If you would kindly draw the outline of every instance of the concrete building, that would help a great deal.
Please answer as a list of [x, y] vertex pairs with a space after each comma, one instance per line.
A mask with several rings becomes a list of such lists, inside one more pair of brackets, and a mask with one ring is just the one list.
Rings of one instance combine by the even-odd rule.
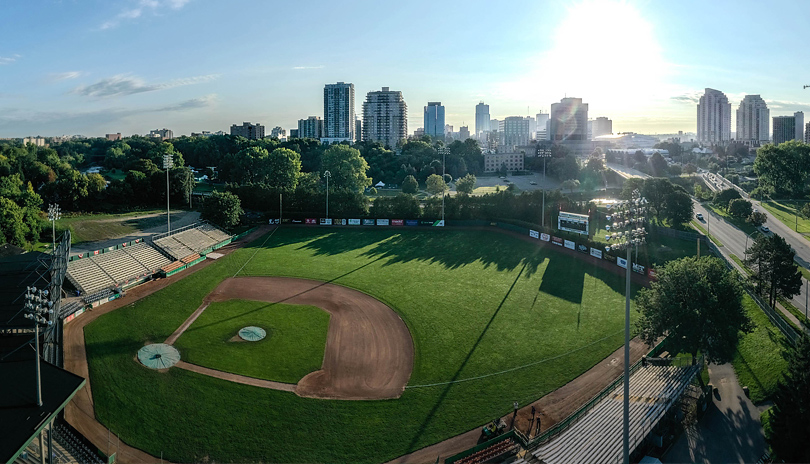
[[423, 125], [425, 134], [437, 138], [443, 138], [446, 132], [445, 127], [445, 107], [439, 102], [428, 102], [428, 105], [424, 107], [424, 125]]
[[529, 119], [519, 116], [510, 116], [499, 122], [499, 129], [501, 144], [508, 151], [513, 151], [515, 146], [524, 145], [528, 145], [531, 138]]
[[299, 135], [299, 130], [297, 129], [291, 129], [289, 135], [289, 139], [292, 139], [299, 138], [298, 133]]
[[420, 138], [425, 135], [425, 133], [424, 128], [420, 127], [414, 131], [413, 138], [419, 139]]
[[463, 142], [464, 141], [470, 138], [470, 134], [468, 126], [461, 126], [459, 132], [459, 140]]
[[548, 130], [549, 120], [550, 115], [541, 111], [540, 113], [536, 114], [535, 121], [536, 131], [533, 137], [537, 140], [548, 140], [548, 136], [549, 132]]
[[356, 133], [355, 94], [353, 83], [338, 82], [338, 83], [325, 85], [324, 90], [324, 133], [323, 137], [335, 141], [353, 141], [357, 140]]
[[578, 142], [587, 141], [588, 104], [583, 103], [582, 98], [564, 98], [558, 103], [552, 104], [549, 119], [549, 139], [556, 143], [565, 142]]
[[491, 132], [495, 132], [499, 131], [500, 123], [502, 121], [500, 121], [496, 119], [491, 119], [489, 122], [489, 131]]
[[27, 137], [23, 139], [23, 145], [31, 144], [36, 146], [38, 147], [42, 147], [46, 146], [46, 142], [44, 137], [38, 136], [36, 137]]
[[723, 144], [729, 142], [731, 138], [731, 105], [726, 95], [722, 92], [714, 89], [706, 88], [703, 96], [701, 96], [697, 107], [697, 136], [698, 142], [708, 144]]
[[119, 133], [111, 134], [105, 134], [105, 138], [109, 141], [118, 141], [122, 139], [122, 135], [119, 131]]
[[495, 154], [484, 154], [484, 172], [495, 172], [499, 170], [504, 166], [508, 172], [520, 171], [524, 170], [524, 154], [520, 153], [499, 153]]
[[746, 95], [741, 102], [736, 112], [736, 140], [749, 146], [759, 146], [768, 142], [769, 138], [769, 133], [770, 113], [766, 103], [759, 95]]
[[160, 138], [162, 140], [169, 140], [173, 138], [173, 132], [168, 129], [164, 128], [162, 129], [151, 130], [148, 135], [148, 137], [156, 138]]
[[399, 141], [406, 138], [408, 133], [407, 126], [407, 106], [402, 95], [401, 91], [391, 91], [389, 87], [382, 87], [382, 90], [369, 92], [363, 106], [363, 141], [378, 141], [391, 148], [395, 148]]
[[475, 106], [475, 134], [478, 139], [483, 132], [487, 132], [491, 130], [490, 120], [489, 106], [482, 101]]
[[810, 144], [810, 122], [807, 122], [805, 126], [805, 137], [804, 142]]
[[804, 117], [803, 112], [797, 112], [792, 116], [781, 116], [773, 117], [773, 143], [776, 145], [791, 140], [795, 140], [804, 141]]
[[279, 126], [275, 126], [271, 131], [270, 137], [272, 138], [276, 138], [280, 141], [286, 141], [287, 139], [287, 134], [286, 130]]
[[204, 137], [219, 136], [223, 136], [227, 134], [223, 131], [218, 131], [214, 132], [208, 131], [203, 131], [199, 133], [195, 133], [193, 132], [191, 133], [191, 137]]
[[589, 122], [592, 128], [591, 131], [591, 141], [596, 137], [606, 135], [610, 135], [613, 133], [612, 128], [612, 120], [606, 117], [599, 117]]
[[253, 124], [249, 122], [243, 122], [242, 126], [232, 125], [230, 129], [230, 135], [235, 136], [241, 136], [251, 140], [262, 139], [265, 137], [265, 127], [259, 123]]
[[321, 139], [324, 135], [324, 122], [320, 117], [314, 116], [310, 116], [306, 119], [302, 119], [298, 120], [297, 138], [304, 138]]

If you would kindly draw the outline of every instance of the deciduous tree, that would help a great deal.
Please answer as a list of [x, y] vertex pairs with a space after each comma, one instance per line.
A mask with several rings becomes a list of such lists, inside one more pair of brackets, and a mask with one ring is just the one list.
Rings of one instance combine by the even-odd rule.
[[477, 180], [475, 176], [471, 174], [469, 174], [459, 179], [456, 183], [456, 190], [460, 193], [468, 195], [474, 191]]
[[806, 439], [810, 434], [810, 336], [803, 332], [794, 347], [790, 347], [784, 351], [783, 355], [787, 362], [787, 368], [777, 385], [770, 417], [770, 429], [766, 438], [780, 462], [810, 462], [810, 449], [807, 445]]
[[783, 297], [789, 299], [800, 292], [802, 284], [801, 274], [794, 261], [795, 252], [782, 236], [775, 234], [769, 236], [763, 235], [757, 237], [752, 245], [747, 251], [747, 257], [745, 262], [754, 272], [752, 279], [756, 282], [760, 292], [768, 295], [770, 304], [774, 307], [777, 297]]
[[205, 198], [201, 215], [202, 219], [208, 220], [220, 226], [227, 228], [232, 228], [238, 224], [242, 213], [241, 202], [237, 196], [229, 192], [218, 192], [214, 191], [211, 196]]
[[433, 174], [427, 178], [426, 185], [426, 189], [430, 194], [435, 195], [441, 194], [447, 190], [447, 185], [440, 175]]
[[413, 175], [409, 175], [405, 177], [402, 183], [402, 192], [408, 194], [414, 194], [418, 192], [418, 188], [419, 186], [417, 181]]
[[362, 193], [366, 187], [370, 186], [372, 181], [367, 175], [369, 167], [367, 163], [361, 156], [358, 150], [347, 145], [337, 144], [330, 147], [323, 153], [323, 171], [329, 170], [332, 178], [330, 183], [337, 189], [342, 189]]

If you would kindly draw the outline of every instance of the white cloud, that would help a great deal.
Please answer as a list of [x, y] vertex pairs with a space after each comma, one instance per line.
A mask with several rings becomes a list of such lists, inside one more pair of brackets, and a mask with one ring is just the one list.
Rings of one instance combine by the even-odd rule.
[[79, 95], [91, 97], [97, 97], [102, 98], [129, 95], [206, 82], [214, 80], [218, 78], [219, 74], [214, 74], [178, 79], [162, 83], [156, 83], [150, 84], [139, 78], [125, 75], [118, 75], [103, 79], [91, 85], [77, 87], [71, 92]]
[[319, 65], [317, 66], [296, 66], [291, 69], [296, 70], [300, 70], [319, 69], [323, 69], [324, 67], [323, 65]]
[[4, 56], [0, 56], [0, 65], [5, 65], [13, 63], [23, 56], [17, 54], [13, 54], [13, 55], [5, 57]]
[[126, 20], [130, 20], [139, 18], [145, 13], [150, 13], [154, 15], [161, 14], [165, 9], [174, 10], [179, 10], [191, 0], [137, 0], [134, 6], [125, 9], [117, 15], [101, 24], [100, 29], [104, 30], [117, 27], [120, 23]]
[[49, 74], [49, 80], [52, 82], [74, 79], [81, 77], [84, 74], [80, 71], [68, 71], [70, 72], [54, 73]]

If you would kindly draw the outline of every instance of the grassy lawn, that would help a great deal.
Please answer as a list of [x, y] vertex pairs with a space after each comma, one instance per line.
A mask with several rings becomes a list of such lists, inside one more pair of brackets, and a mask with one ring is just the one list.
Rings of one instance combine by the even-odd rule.
[[[792, 230], [797, 230], [797, 217], [796, 212], [797, 208], [801, 208], [808, 201], [786, 200], [771, 200], [767, 201], [762, 201], [761, 204], [766, 210], [777, 218], [782, 223]], [[798, 232], [802, 234], [810, 241], [810, 220], [798, 216]]]
[[[644, 246], [639, 248], [638, 253], [640, 261], [647, 262], [656, 265], [661, 265], [668, 261], [697, 254], [697, 245], [696, 241], [686, 240], [670, 237], [655, 233], [650, 233], [647, 237], [647, 242]], [[590, 238], [594, 241], [607, 244], [609, 243], [604, 237], [609, 233], [598, 221], [595, 225], [597, 229]]]
[[786, 366], [786, 362], [781, 355], [783, 336], [779, 330], [771, 324], [768, 318], [756, 304], [750, 296], [745, 295], [743, 301], [744, 309], [754, 322], [756, 327], [752, 333], [744, 335], [740, 342], [732, 363], [738, 378], [740, 385], [749, 387], [751, 400], [755, 403], [759, 403], [770, 398], [775, 390], [777, 382]]
[[[57, 233], [67, 228], [71, 230], [73, 244], [104, 240], [126, 235], [131, 233], [166, 224], [165, 210], [147, 210], [122, 214], [88, 214], [65, 217], [57, 221]], [[186, 213], [181, 210], [172, 210], [172, 218]], [[163, 216], [143, 217], [137, 217], [157, 213]]]
[[[494, 186], [482, 186], [476, 187], [473, 191], [472, 195], [483, 195], [491, 193], [495, 193], [498, 191], [505, 191], [509, 185], [506, 184], [497, 184]], [[517, 188], [514, 192], [518, 192]]]
[[[212, 303], [175, 343], [184, 360], [209, 368], [263, 379], [296, 384], [302, 377], [320, 368], [323, 361], [329, 318], [329, 314], [317, 307], [300, 305], [271, 304], [263, 302], [239, 300]], [[267, 332], [266, 338], [256, 342], [232, 341], [240, 329], [247, 326], [259, 326]]]
[[[623, 338], [624, 278], [562, 253], [492, 231], [374, 229], [346, 231], [281, 227], [262, 245], [265, 237], [145, 299], [101, 317], [84, 329], [97, 418], [134, 446], [176, 462], [202, 461], [259, 462], [382, 462], [474, 428], [511, 411], [513, 400], [524, 406], [570, 381], [621, 346]], [[389, 304], [403, 318], [413, 337], [415, 352], [414, 368], [408, 387], [399, 399], [379, 401], [333, 401], [301, 398], [291, 393], [244, 386], [174, 368], [163, 374], [145, 369], [132, 359], [143, 343], [164, 340], [195, 310], [220, 281], [235, 274], [252, 255], [240, 275], [278, 275], [319, 279], [361, 290]], [[463, 382], [455, 382], [523, 366], [517, 370]]]
[[723, 247], [724, 245], [717, 239], [712, 235], [710, 235], [704, 227], [699, 223], [695, 220], [691, 220], [691, 224], [695, 229], [708, 236], [711, 241], [717, 246], [719, 247]]
[[127, 174], [126, 170], [116, 169], [115, 172], [108, 170], [101, 171], [100, 173], [105, 179], [109, 181], [116, 180], [121, 180], [125, 179]]

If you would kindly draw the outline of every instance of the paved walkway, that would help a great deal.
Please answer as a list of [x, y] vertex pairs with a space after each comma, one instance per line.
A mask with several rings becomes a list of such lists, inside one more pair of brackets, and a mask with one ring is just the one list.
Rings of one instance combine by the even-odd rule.
[[739, 384], [731, 364], [709, 365], [710, 382], [717, 390], [707, 411], [700, 421], [681, 436], [661, 461], [665, 463], [754, 463], [764, 454], [766, 447], [763, 431], [759, 420], [760, 410], [744, 394], [742, 388]]

